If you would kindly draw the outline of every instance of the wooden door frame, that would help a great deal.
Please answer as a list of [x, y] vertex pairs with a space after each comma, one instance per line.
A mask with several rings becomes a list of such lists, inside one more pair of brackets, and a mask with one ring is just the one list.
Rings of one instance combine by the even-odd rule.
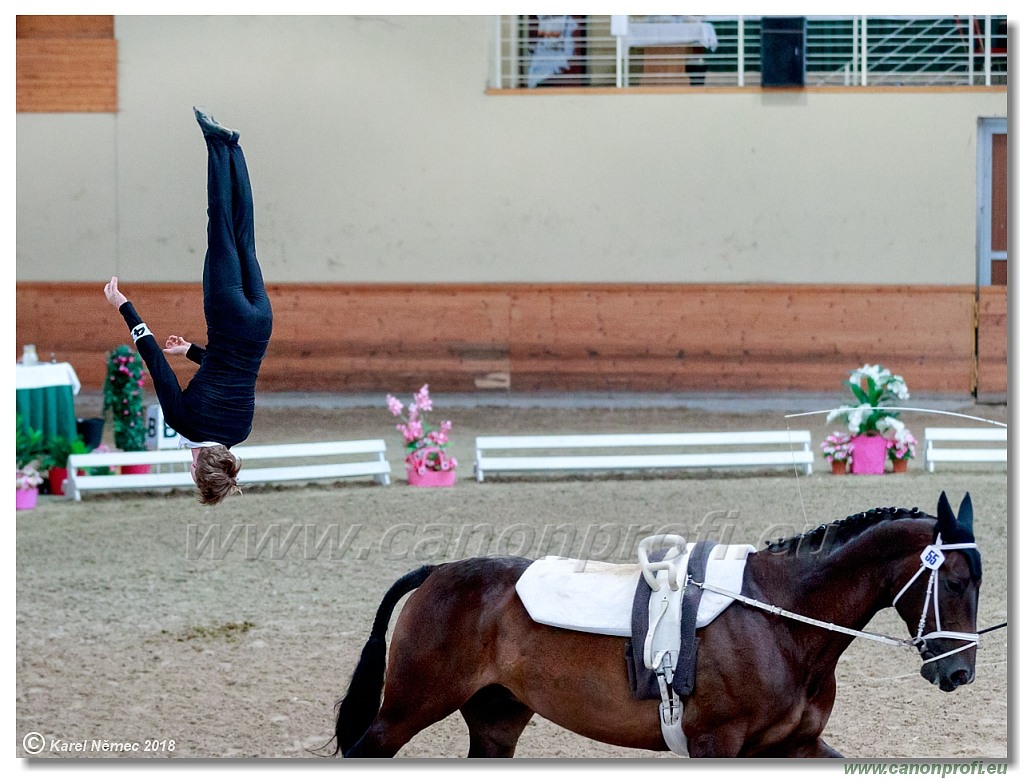
[[[1007, 118], [980, 118], [978, 122], [977, 153], [976, 253], [977, 285], [982, 286], [991, 285], [991, 266], [993, 258], [991, 228], [992, 196], [992, 142], [993, 136], [1007, 133]], [[1005, 251], [994, 255], [1006, 255]]]
[[978, 118], [977, 153], [976, 267], [977, 275], [975, 322], [975, 345], [973, 391], [978, 401], [984, 403], [1006, 403], [1008, 391], [1008, 326], [1009, 314], [1008, 303], [1009, 285], [993, 284], [992, 274], [993, 261], [1007, 259], [1008, 251], [993, 251], [992, 245], [994, 136], [1007, 134], [1007, 118]]

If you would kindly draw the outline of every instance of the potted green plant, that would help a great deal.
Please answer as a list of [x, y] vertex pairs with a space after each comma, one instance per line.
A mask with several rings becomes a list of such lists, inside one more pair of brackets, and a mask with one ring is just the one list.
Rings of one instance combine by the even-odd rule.
[[41, 462], [41, 469], [47, 470], [47, 479], [51, 495], [62, 495], [64, 482], [68, 475], [67, 465], [71, 455], [88, 453], [89, 449], [84, 440], [78, 437], [73, 439], [57, 435], [50, 438], [46, 443], [45, 454]]
[[29, 426], [21, 415], [16, 415], [16, 509], [30, 509], [35, 507], [38, 495], [38, 487], [43, 482], [39, 470], [39, 464], [43, 455], [44, 437], [42, 432]]
[[21, 467], [31, 461], [41, 459], [44, 453], [44, 436], [42, 431], [34, 429], [27, 423], [22, 415], [16, 414], [16, 456], [17, 466]]
[[898, 430], [903, 427], [897, 407], [900, 402], [909, 398], [908, 387], [902, 377], [879, 365], [866, 365], [853, 371], [845, 385], [851, 392], [856, 400], [854, 404], [845, 404], [828, 413], [827, 421], [831, 422], [837, 419], [845, 419], [853, 447], [851, 472], [863, 474], [883, 474], [888, 443], [883, 434], [891, 430]]
[[[143, 363], [141, 357], [129, 345], [122, 345], [107, 353], [107, 373], [104, 385], [104, 416], [108, 411], [111, 416], [114, 444], [116, 448], [126, 452], [144, 451], [146, 434], [143, 387]], [[123, 466], [121, 472], [148, 472], [149, 465]]]

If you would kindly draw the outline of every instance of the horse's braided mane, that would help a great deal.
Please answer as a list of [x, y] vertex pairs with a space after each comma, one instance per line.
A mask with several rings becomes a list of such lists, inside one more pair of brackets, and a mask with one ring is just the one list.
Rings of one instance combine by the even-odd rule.
[[826, 540], [832, 545], [838, 545], [851, 539], [870, 527], [883, 522], [907, 518], [931, 518], [928, 514], [915, 507], [910, 509], [890, 507], [888, 508], [876, 508], [852, 515], [844, 519], [838, 519], [828, 524], [824, 523], [809, 531], [786, 538], [781, 537], [775, 541], [765, 541], [767, 551], [774, 553], [797, 553], [818, 550]]

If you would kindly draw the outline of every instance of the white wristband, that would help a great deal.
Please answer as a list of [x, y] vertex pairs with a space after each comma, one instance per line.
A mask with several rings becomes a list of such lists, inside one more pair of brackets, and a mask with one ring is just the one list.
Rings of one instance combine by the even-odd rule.
[[153, 336], [147, 325], [143, 322], [132, 328], [130, 333], [134, 343], [138, 343], [138, 340], [146, 336]]

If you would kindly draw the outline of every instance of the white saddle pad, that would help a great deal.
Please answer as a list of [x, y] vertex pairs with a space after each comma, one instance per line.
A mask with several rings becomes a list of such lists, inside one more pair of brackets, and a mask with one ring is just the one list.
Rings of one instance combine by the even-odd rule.
[[[632, 633], [631, 623], [633, 600], [641, 573], [639, 563], [620, 564], [551, 557], [532, 562], [517, 582], [516, 590], [530, 617], [536, 622], [561, 628], [597, 634], [630, 637]], [[706, 582], [736, 593], [741, 592], [743, 572], [748, 554], [756, 551], [752, 545], [716, 545], [712, 550], [706, 569]], [[730, 598], [704, 590], [698, 610], [697, 627], [705, 627], [732, 602]], [[687, 545], [688, 553], [694, 544]]]

